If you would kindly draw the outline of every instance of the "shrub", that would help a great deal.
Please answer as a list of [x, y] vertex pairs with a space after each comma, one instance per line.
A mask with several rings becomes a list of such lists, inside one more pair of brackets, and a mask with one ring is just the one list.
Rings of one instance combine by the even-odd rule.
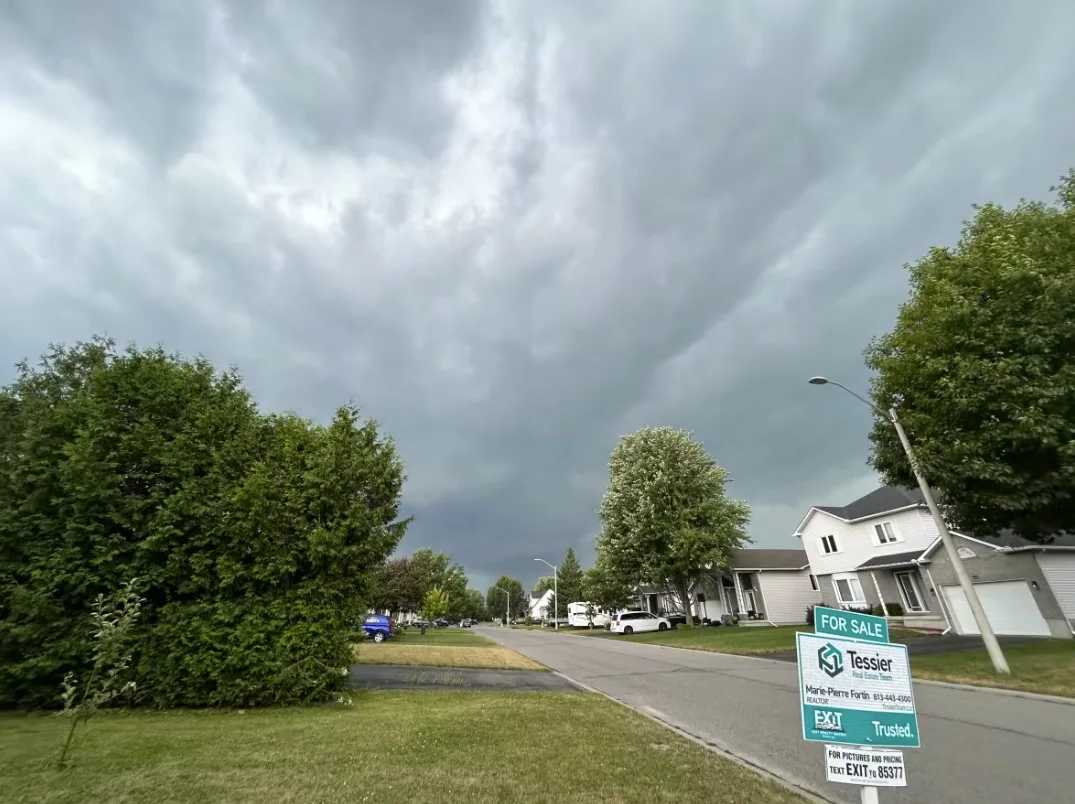
[[887, 607], [888, 612], [888, 616], [895, 617], [902, 617], [904, 614], [901, 604], [897, 603], [886, 602], [884, 608], [880, 605], [873, 606], [871, 613], [877, 616], [885, 616], [885, 607]]
[[56, 689], [69, 671], [82, 678], [90, 667], [85, 612], [91, 600], [116, 588], [126, 578], [139, 577], [145, 602], [130, 635], [131, 675], [137, 686], [137, 700], [154, 705], [255, 705], [324, 699], [347, 685], [348, 634], [363, 612], [374, 574], [397, 544], [407, 524], [397, 518], [404, 472], [393, 445], [351, 406], [341, 407], [327, 427], [293, 416], [260, 415], [234, 371], [219, 373], [204, 359], [187, 361], [158, 349], [117, 351], [111, 341], [97, 339], [72, 348], [54, 347], [37, 368], [21, 363], [15, 383], [0, 390], [0, 706], [56, 706]]
[[815, 625], [814, 611], [817, 606], [813, 604], [806, 607], [806, 624], [811, 626]]
[[124, 681], [132, 658], [127, 652], [132, 627], [138, 617], [143, 601], [134, 590], [138, 579], [133, 579], [124, 585], [120, 593], [107, 600], [103, 594], [98, 596], [90, 615], [94, 628], [94, 646], [91, 672], [80, 687], [74, 673], [68, 671], [62, 683], [63, 714], [69, 717], [71, 722], [58, 762], [62, 768], [65, 764], [76, 727], [80, 721], [85, 722], [96, 714], [98, 710], [118, 697], [134, 690], [137, 685], [132, 681]]

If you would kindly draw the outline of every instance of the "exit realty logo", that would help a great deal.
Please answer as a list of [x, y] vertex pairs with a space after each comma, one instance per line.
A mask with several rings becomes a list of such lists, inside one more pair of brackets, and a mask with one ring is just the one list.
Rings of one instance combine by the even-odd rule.
[[827, 643], [818, 650], [818, 662], [820, 669], [826, 673], [830, 678], [834, 678], [843, 672], [844, 668], [843, 653], [830, 643]]

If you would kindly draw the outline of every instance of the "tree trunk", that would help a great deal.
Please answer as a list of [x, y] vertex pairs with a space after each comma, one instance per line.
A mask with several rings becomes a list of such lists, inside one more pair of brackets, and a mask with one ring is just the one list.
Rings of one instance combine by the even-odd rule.
[[693, 619], [693, 614], [691, 608], [689, 596], [689, 579], [677, 579], [674, 584], [676, 593], [680, 600], [686, 620], [685, 624], [688, 629], [694, 628]]

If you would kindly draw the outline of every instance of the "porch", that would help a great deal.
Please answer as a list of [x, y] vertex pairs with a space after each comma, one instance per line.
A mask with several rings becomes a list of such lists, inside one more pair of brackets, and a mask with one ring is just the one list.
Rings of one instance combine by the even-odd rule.
[[928, 567], [929, 561], [920, 559], [921, 550], [907, 553], [876, 557], [858, 566], [855, 572], [832, 576], [833, 587], [838, 603], [844, 608], [869, 608], [888, 619], [890, 624], [916, 630], [935, 631], [945, 630], [948, 626]]

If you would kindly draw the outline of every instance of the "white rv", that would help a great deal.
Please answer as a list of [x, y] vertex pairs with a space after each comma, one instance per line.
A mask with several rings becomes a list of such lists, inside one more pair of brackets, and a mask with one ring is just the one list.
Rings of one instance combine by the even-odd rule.
[[587, 602], [574, 602], [567, 605], [569, 626], [582, 628], [595, 627], [605, 628], [611, 623], [610, 613], [602, 608], [594, 606]]

